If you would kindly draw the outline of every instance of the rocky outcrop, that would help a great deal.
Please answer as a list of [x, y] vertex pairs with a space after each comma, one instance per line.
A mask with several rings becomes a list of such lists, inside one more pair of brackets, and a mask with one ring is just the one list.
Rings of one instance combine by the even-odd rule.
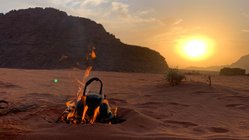
[[246, 74], [246, 70], [245, 69], [237, 68], [232, 68], [224, 67], [226, 68], [222, 68], [220, 71], [220, 75], [225, 75], [229, 76], [238, 75], [245, 75]]
[[152, 73], [164, 72], [168, 67], [164, 58], [157, 52], [147, 48], [129, 45], [123, 43], [113, 35], [105, 31], [103, 26], [89, 19], [78, 17], [68, 16], [67, 13], [51, 8], [29, 8], [31, 9], [18, 10], [14, 10], [4, 14], [0, 14], [0, 67], [17, 68], [44, 69], [56, 69], [77, 67], [84, 68], [85, 60], [89, 44], [94, 44], [97, 57], [94, 63], [95, 70], [115, 71], [134, 72], [154, 72]]
[[246, 70], [249, 74], [249, 55], [244, 55], [246, 56], [243, 56], [237, 61], [230, 66], [232, 67], [236, 67], [246, 69]]

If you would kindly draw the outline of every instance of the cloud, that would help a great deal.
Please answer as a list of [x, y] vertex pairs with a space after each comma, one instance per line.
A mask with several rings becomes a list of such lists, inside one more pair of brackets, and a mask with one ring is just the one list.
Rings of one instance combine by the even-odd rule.
[[183, 22], [183, 19], [179, 19], [173, 23], [175, 24], [173, 25], [177, 25]]
[[58, 0], [45, 0], [41, 1], [34, 1], [34, 3], [42, 3], [55, 6], [63, 6], [69, 8], [79, 8], [86, 7], [88, 6], [90, 8], [89, 6], [93, 6], [96, 7], [100, 5], [108, 2], [108, 0], [62, 0], [64, 1]]
[[75, 1], [68, 1], [65, 5], [69, 7], [75, 8], [79, 8], [81, 5], [82, 4], [81, 1], [73, 0]]
[[112, 2], [111, 4], [112, 8], [112, 11], [117, 12], [115, 11], [119, 12], [123, 14], [128, 14], [129, 8], [129, 6], [130, 5], [126, 4], [119, 2]]
[[85, 0], [81, 3], [84, 5], [88, 5], [97, 6], [108, 2], [108, 0]]
[[127, 25], [131, 25], [135, 26], [139, 24], [157, 23], [161, 22], [157, 19], [155, 17], [151, 16], [151, 13], [154, 11], [150, 9], [148, 10], [143, 10], [137, 11], [131, 10], [129, 5], [125, 3], [121, 2], [113, 1], [115, 2], [111, 2], [111, 9], [106, 16], [107, 17], [110, 19], [118, 22], [123, 23]]
[[243, 29], [240, 31], [244, 32], [249, 33], [249, 29]]
[[245, 17], [249, 18], [249, 14], [245, 12], [240, 13]]

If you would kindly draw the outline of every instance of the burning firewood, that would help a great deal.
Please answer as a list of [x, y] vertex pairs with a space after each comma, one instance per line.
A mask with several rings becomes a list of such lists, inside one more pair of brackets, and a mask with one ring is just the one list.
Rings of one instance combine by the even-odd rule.
[[[106, 97], [102, 92], [103, 83], [100, 79], [95, 77], [86, 82], [81, 100], [77, 101], [77, 104], [74, 103], [76, 102], [70, 101], [66, 103], [67, 107], [67, 108], [63, 113], [59, 119], [58, 118], [57, 122], [64, 122], [72, 124], [85, 123], [83, 124], [88, 123], [92, 124], [96, 122], [109, 123], [111, 123], [113, 119], [117, 117], [117, 108], [113, 109], [111, 109], [108, 101]], [[98, 81], [100, 84], [100, 88], [99, 92], [94, 92], [86, 93], [87, 87], [94, 81]]]
[[[78, 80], [76, 81], [79, 85], [78, 91], [77, 94], [77, 99], [76, 101], [72, 100], [67, 102], [66, 103], [67, 108], [66, 109], [57, 120], [56, 122], [63, 122], [73, 124], [84, 123], [88, 123], [92, 124], [96, 122], [97, 121], [101, 122], [110, 123], [112, 119], [116, 117], [117, 115], [117, 108], [113, 109], [111, 109], [108, 101], [106, 97], [102, 92], [103, 83], [102, 82], [99, 78], [93, 78], [89, 80], [86, 83], [86, 80], [89, 76], [92, 69], [92, 65], [88, 65], [88, 66], [83, 76], [83, 77], [82, 81]], [[89, 44], [89, 49], [86, 56], [87, 64], [93, 64], [88, 62], [88, 61], [93, 60], [96, 58], [95, 48], [93, 44]], [[89, 85], [94, 81], [96, 81], [100, 83], [100, 88], [99, 92], [94, 92], [86, 93], [88, 85]], [[84, 86], [84, 91], [83, 89]]]

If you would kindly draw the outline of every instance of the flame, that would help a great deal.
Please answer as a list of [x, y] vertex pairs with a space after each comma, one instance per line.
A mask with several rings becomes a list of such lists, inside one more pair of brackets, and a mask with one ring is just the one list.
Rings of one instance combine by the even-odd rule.
[[[73, 100], [69, 100], [71, 101], [66, 102], [67, 110], [66, 108], [67, 116], [66, 118], [70, 123], [77, 124], [76, 113], [76, 102]], [[90, 71], [91, 73], [93, 67], [92, 66], [88, 66], [86, 69], [82, 78], [82, 80], [77, 80], [75, 81], [79, 84], [77, 94], [76, 93], [77, 97], [77, 102], [81, 100], [83, 95], [82, 96], [83, 92], [83, 88], [85, 85], [86, 81], [90, 74]], [[86, 60], [88, 61], [90, 56], [92, 60], [96, 58], [96, 54], [94, 50], [95, 48], [96, 47], [92, 46], [92, 51], [86, 56]]]
[[90, 74], [91, 70], [92, 70], [92, 66], [88, 66], [90, 67], [86, 67], [88, 68], [86, 69], [84, 74], [83, 77], [82, 81], [77, 80], [77, 81], [79, 84], [79, 86], [77, 94], [77, 101], [81, 100], [81, 97], [83, 92], [83, 88], [85, 85], [85, 83]]
[[[92, 66], [88, 66], [85, 71], [83, 75], [82, 80], [76, 80], [76, 81], [79, 85], [78, 90], [76, 96], [77, 94], [77, 102], [74, 101], [76, 100], [71, 100], [67, 102], [66, 103], [67, 109], [65, 110], [63, 114], [66, 114], [65, 119], [61, 119], [63, 120], [70, 123], [75, 124], [79, 123], [77, 119], [76, 110], [76, 103], [80, 100], [82, 99], [83, 88], [85, 85], [86, 81], [89, 76], [91, 72], [93, 67]], [[92, 46], [91, 45], [92, 49], [91, 51], [88, 51], [86, 58], [87, 62], [89, 59], [90, 58], [92, 60], [96, 58], [95, 48], [96, 47]], [[62, 115], [61, 118], [64, 118]], [[71, 76], [71, 75], [72, 74], [68, 75]]]
[[73, 105], [74, 104], [73, 100], [69, 100], [71, 101], [66, 102], [66, 106], [68, 107]]
[[[84, 80], [89, 76], [92, 69], [92, 66], [89, 66], [86, 70], [84, 74], [83, 79]], [[83, 82], [84, 82], [84, 81], [83, 80]]]
[[96, 55], [93, 49], [91, 53], [91, 58], [94, 59], [96, 58]]
[[69, 120], [69, 119], [74, 117], [75, 115], [75, 109], [76, 105], [74, 101], [72, 100], [67, 102], [66, 101], [67, 111], [68, 111], [67, 120]]

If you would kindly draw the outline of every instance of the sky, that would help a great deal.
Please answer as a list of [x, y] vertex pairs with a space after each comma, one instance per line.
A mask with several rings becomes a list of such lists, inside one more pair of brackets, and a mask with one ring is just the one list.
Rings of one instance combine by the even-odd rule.
[[[184, 68], [190, 66], [197, 66], [201, 67], [231, 64], [244, 55], [249, 54], [249, 0], [7, 0], [0, 0], [0, 12], [5, 13], [14, 9], [22, 9], [32, 7], [53, 7], [66, 12], [70, 15], [89, 18], [103, 25], [107, 31], [112, 33], [123, 42], [127, 44], [131, 44], [141, 46], [148, 47], [157, 51], [166, 58], [166, 60], [171, 67], [175, 67]], [[180, 40], [187, 38], [194, 37], [196, 36], [201, 37], [212, 41], [212, 52], [207, 58], [193, 61], [194, 60], [186, 59], [177, 49]]]

